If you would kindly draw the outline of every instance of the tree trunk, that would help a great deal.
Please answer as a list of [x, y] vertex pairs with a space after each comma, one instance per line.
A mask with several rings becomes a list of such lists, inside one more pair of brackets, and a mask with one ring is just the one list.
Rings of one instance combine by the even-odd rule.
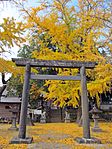
[[8, 82], [6, 81], [5, 80], [5, 75], [6, 74], [2, 73], [2, 83], [5, 84]]
[[1, 73], [2, 78], [2, 82], [5, 86], [7, 83], [10, 79], [10, 78], [7, 80], [5, 80], [5, 73]]
[[77, 110], [77, 116], [76, 123], [79, 123], [80, 121], [81, 116], [82, 114], [82, 110], [80, 105]]
[[81, 116], [78, 124], [81, 128], [82, 126], [82, 115]]
[[[77, 117], [76, 121], [79, 125], [82, 114], [81, 101], [81, 96], [78, 100], [77, 98], [78, 106], [79, 104], [77, 111]], [[80, 92], [79, 95], [80, 97]]]

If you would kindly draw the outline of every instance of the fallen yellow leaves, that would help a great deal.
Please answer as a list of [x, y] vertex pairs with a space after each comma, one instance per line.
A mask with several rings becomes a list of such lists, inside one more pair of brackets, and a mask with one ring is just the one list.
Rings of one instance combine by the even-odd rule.
[[20, 145], [13, 144], [9, 144], [10, 141], [12, 137], [17, 136], [17, 133], [19, 132], [15, 131], [11, 131], [7, 129], [11, 127], [10, 126], [9, 124], [0, 124], [0, 149], [27, 149], [27, 145], [25, 144], [18, 144]]
[[[28, 126], [27, 128], [27, 132], [32, 138], [33, 136], [33, 143], [37, 143], [37, 144], [41, 142], [48, 143], [53, 143], [69, 145], [71, 146], [71, 149], [92, 149], [96, 148], [94, 146], [78, 145], [76, 141], [75, 143], [75, 138], [78, 137], [82, 137], [82, 127], [80, 127], [75, 123], [50, 123], [42, 124], [38, 123], [34, 125], [36, 126]], [[18, 135], [18, 132], [16, 131], [9, 131], [8, 128], [10, 127], [9, 124], [0, 124], [0, 130], [2, 127], [2, 131], [0, 131], [0, 148], [7, 149], [27, 149], [28, 145], [22, 144], [9, 144], [9, 142], [13, 137]], [[100, 123], [100, 127], [101, 127], [103, 131], [100, 133], [91, 132], [91, 136], [96, 138], [100, 139], [103, 144], [107, 144], [108, 149], [109, 148], [112, 148], [112, 126], [111, 128], [112, 123]], [[91, 127], [93, 127], [93, 123], [91, 123]], [[105, 147], [104, 147], [100, 149], [105, 149]]]

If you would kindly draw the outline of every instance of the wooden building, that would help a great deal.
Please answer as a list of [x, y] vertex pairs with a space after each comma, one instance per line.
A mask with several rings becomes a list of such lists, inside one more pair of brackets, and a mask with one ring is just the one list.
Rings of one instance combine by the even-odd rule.
[[[40, 98], [37, 103], [37, 107], [33, 112], [32, 110], [33, 119], [34, 117], [35, 121], [40, 122], [41, 113], [44, 111], [46, 111], [47, 122], [52, 122], [50, 123], [57, 122], [64, 122], [65, 120], [65, 111], [67, 110], [70, 115], [70, 120], [71, 122], [75, 122], [77, 118], [77, 108], [69, 107], [61, 108], [57, 106], [54, 106], [51, 101], [45, 101], [44, 98]], [[108, 92], [105, 94], [101, 94], [100, 97], [100, 107], [99, 107], [102, 112], [101, 115], [101, 119], [103, 120], [107, 120], [111, 121], [112, 119], [112, 92]], [[94, 102], [92, 106], [90, 103], [90, 109], [88, 110], [91, 110], [94, 104]]]
[[0, 87], [0, 92], [1, 90], [0, 95], [1, 93], [0, 100], [0, 122], [10, 122], [12, 118], [12, 114], [11, 109], [15, 109], [14, 108], [18, 110], [17, 117], [18, 122], [19, 120], [20, 110], [21, 102], [21, 98], [17, 97], [7, 97], [7, 91], [6, 86], [3, 90], [3, 87]]
[[112, 112], [112, 90], [111, 88], [111, 92], [107, 92], [106, 94], [102, 93], [104, 94], [101, 94], [100, 99], [101, 100], [100, 103], [100, 109], [105, 110], [103, 111], [108, 111]]

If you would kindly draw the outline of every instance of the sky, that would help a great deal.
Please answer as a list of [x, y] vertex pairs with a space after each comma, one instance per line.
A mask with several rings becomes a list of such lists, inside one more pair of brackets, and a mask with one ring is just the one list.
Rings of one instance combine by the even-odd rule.
[[[10, 2], [6, 1], [0, 1], [0, 22], [2, 22], [3, 18], [10, 17], [14, 17], [17, 21], [21, 21], [22, 20], [22, 16], [21, 13], [18, 8], [14, 6], [14, 4], [9, 1]], [[19, 2], [23, 1], [26, 8], [27, 7], [34, 7], [38, 5], [39, 4], [39, 0], [15, 0], [17, 1], [21, 1]], [[10, 54], [5, 54], [6, 59], [7, 58], [17, 57], [17, 52], [19, 49], [19, 47], [15, 46], [12, 48], [11, 49], [12, 52], [10, 56]], [[77, 4], [77, 0], [72, 0], [72, 4], [74, 5], [74, 4], [76, 5]], [[3, 57], [4, 55], [4, 54], [2, 55]]]
[[[2, 22], [3, 18], [10, 17], [14, 17], [17, 21], [21, 21], [22, 20], [22, 16], [21, 13], [17, 7], [15, 7], [13, 3], [7, 1], [6, 3], [6, 1], [2, 2], [4, 1], [0, 2], [0, 22]], [[11, 48], [12, 53], [10, 54], [6, 54], [4, 55], [5, 54], [1, 55], [6, 57], [4, 58], [8, 58], [17, 57], [17, 52], [19, 48], [20, 47], [14, 46], [15, 47]], [[32, 7], [37, 5], [38, 0], [32, 0], [34, 1], [30, 0], [27, 0], [26, 5], [27, 3], [27, 7], [33, 6]]]
[[[17, 8], [11, 7], [13, 6], [8, 3], [10, 2], [0, 2], [0, 24], [3, 20], [3, 18], [10, 17], [18, 18], [17, 19], [17, 20], [21, 19], [19, 17], [19, 11], [18, 13]], [[18, 47], [15, 47], [10, 50], [14, 52], [12, 52], [13, 55], [17, 55], [17, 53]], [[6, 56], [6, 58], [12, 57], [10, 56], [12, 55], [8, 55], [4, 54], [6, 55], [3, 54], [2, 56]]]
[[[17, 17], [19, 20], [19, 14], [16, 8], [13, 8], [10, 4], [9, 6], [9, 2], [0, 2], [0, 24], [2, 22], [3, 18], [10, 17]], [[12, 56], [14, 56], [14, 58], [17, 54], [18, 47], [17, 46], [12, 49], [10, 50], [13, 51], [12, 54], [13, 52]], [[1, 56], [6, 58], [7, 59], [11, 58], [11, 55], [8, 54], [2, 54]], [[1, 78], [1, 74], [0, 77], [0, 86], [2, 86]], [[9, 76], [10, 75], [7, 75], [7, 79]]]
[[[18, 8], [13, 5], [15, 4], [13, 4], [9, 1], [10, 2], [6, 1], [0, 1], [0, 24], [3, 20], [3, 18], [10, 17], [14, 17], [17, 21], [21, 21], [22, 20], [22, 16], [21, 13]], [[16, 58], [17, 56], [17, 52], [19, 49], [19, 47], [15, 46], [14, 47], [9, 50], [11, 50], [11, 54], [2, 54], [1, 56], [5, 58], [6, 59]], [[27, 2], [23, 4], [25, 4], [25, 7], [34, 7], [38, 5], [39, 4], [39, 0], [24, 0]], [[72, 0], [72, 2], [73, 4], [77, 4], [77, 0]], [[2, 85], [1, 80], [1, 75], [0, 78], [0, 86]], [[20, 2], [23, 0], [17, 0]], [[7, 79], [9, 76], [10, 75], [7, 75]]]
[[[11, 4], [13, 3], [6, 1], [8, 2], [4, 1], [5, 2], [1, 1], [0, 2], [0, 24], [3, 20], [3, 18], [12, 17], [14, 17], [17, 21], [21, 21], [22, 19], [21, 13], [20, 12], [18, 8], [13, 5], [15, 4]], [[19, 49], [19, 47], [15, 45], [14, 47], [9, 50], [11, 50], [11, 54], [6, 53], [1, 55], [1, 57], [4, 57], [6, 59], [16, 58], [17, 57], [17, 53]], [[33, 7], [37, 6], [38, 2], [38, 0], [27, 0], [26, 5], [27, 7], [31, 7], [29, 6]], [[0, 86], [2, 86], [1, 77], [0, 75]], [[6, 78], [7, 79], [11, 76], [9, 75], [7, 75]]]

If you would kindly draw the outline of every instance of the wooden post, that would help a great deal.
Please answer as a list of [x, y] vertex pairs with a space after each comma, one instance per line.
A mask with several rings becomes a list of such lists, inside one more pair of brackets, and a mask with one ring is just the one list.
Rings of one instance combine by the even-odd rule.
[[31, 71], [30, 73], [31, 69], [29, 62], [27, 65], [26, 63], [26, 71], [24, 79], [23, 93], [22, 96], [22, 103], [21, 107], [20, 122], [19, 133], [18, 137], [24, 139], [26, 138], [26, 123], [27, 113], [28, 99], [29, 95], [30, 81], [30, 75]]
[[81, 95], [82, 109], [82, 114], [83, 128], [83, 138], [90, 139], [90, 128], [89, 113], [89, 106], [87, 94], [87, 88], [86, 75], [85, 68], [83, 65], [80, 70], [81, 78]]

